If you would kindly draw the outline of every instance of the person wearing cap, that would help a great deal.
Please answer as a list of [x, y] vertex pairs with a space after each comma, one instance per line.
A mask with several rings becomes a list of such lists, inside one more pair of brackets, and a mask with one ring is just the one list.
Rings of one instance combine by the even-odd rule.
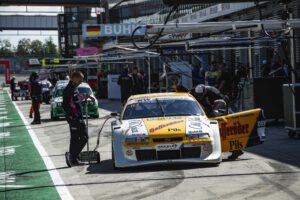
[[34, 112], [34, 119], [32, 123], [31, 123], [32, 125], [37, 124], [41, 124], [41, 119], [40, 115], [39, 106], [41, 102], [41, 86], [39, 83], [38, 79], [39, 77], [37, 73], [35, 72], [33, 72], [30, 77], [31, 93], [32, 104]]
[[204, 109], [208, 117], [213, 117], [214, 114], [213, 109], [214, 102], [217, 100], [226, 100], [225, 96], [221, 94], [221, 93], [217, 88], [210, 86], [206, 86], [202, 84], [200, 84], [198, 85], [189, 92], [194, 96]]

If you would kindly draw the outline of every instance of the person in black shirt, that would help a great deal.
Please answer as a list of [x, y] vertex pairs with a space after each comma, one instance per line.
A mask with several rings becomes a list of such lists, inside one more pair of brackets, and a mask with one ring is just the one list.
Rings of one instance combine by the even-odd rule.
[[269, 73], [271, 72], [271, 67], [267, 60], [263, 60], [262, 63], [262, 67], [261, 65], [262, 70], [261, 75], [263, 77], [269, 77]]
[[231, 82], [231, 78], [229, 73], [226, 68], [225, 64], [223, 63], [220, 67], [221, 72], [217, 82], [218, 88], [221, 93], [227, 95], [229, 94], [232, 88], [231, 87], [232, 83]]
[[78, 90], [75, 89], [83, 82], [84, 76], [80, 71], [76, 71], [71, 74], [71, 79], [70, 81], [64, 90], [63, 95], [63, 108], [66, 114], [66, 119], [69, 125], [71, 137], [70, 141], [69, 152], [66, 153], [66, 162], [69, 167], [79, 164], [78, 160], [78, 156], [88, 141], [88, 135], [85, 122], [84, 121], [82, 112], [81, 101]]
[[196, 99], [201, 105], [203, 108], [208, 117], [214, 117], [213, 107], [216, 100], [223, 100], [226, 102], [227, 100], [225, 96], [216, 88], [211, 86], [207, 86], [200, 84], [198, 85], [189, 92], [196, 98]]
[[143, 80], [142, 74], [138, 73], [138, 69], [139, 68], [135, 67], [133, 69], [132, 75], [133, 83], [133, 87], [132, 94], [134, 95], [138, 94], [142, 94], [143, 92], [144, 85]]
[[120, 74], [118, 81], [118, 85], [120, 85], [121, 91], [121, 102], [124, 106], [130, 96], [132, 95], [133, 89], [133, 81], [132, 77], [128, 74], [129, 71], [127, 67], [126, 66], [123, 70], [123, 72], [121, 76]]
[[40, 85], [38, 80], [39, 76], [38, 75], [36, 72], [33, 72], [30, 77], [31, 90], [31, 94], [32, 104], [34, 112], [34, 119], [32, 123], [31, 123], [32, 125], [36, 124], [40, 124], [41, 122], [40, 114], [39, 109], [39, 105], [41, 101], [41, 85]]
[[12, 101], [17, 101], [18, 100], [16, 94], [15, 96], [16, 90], [16, 86], [15, 77], [13, 76], [10, 82], [11, 96]]

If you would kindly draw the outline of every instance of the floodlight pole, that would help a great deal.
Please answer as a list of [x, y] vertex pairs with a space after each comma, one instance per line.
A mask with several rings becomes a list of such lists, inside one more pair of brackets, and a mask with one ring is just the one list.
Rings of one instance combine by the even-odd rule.
[[[249, 76], [250, 79], [253, 78], [253, 67], [252, 69], [253, 65], [252, 57], [252, 53], [251, 44], [248, 49], [248, 66], [246, 67], [250, 67]], [[248, 32], [248, 37], [251, 37], [252, 36], [251, 31], [250, 29]]]
[[[292, 84], [296, 83], [296, 76], [294, 72], [295, 72], [295, 43], [294, 34], [294, 30], [295, 29], [291, 28], [290, 33], [290, 50], [291, 56], [290, 61], [292, 69], [292, 74], [291, 72], [292, 78]], [[291, 12], [290, 14], [290, 19], [294, 18], [293, 17], [293, 15]]]

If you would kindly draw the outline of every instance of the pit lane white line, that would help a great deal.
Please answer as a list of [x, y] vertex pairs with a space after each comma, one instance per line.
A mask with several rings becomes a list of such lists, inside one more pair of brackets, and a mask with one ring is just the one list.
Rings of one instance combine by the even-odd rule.
[[[55, 186], [58, 185], [60, 186], [58, 187], [56, 187], [56, 189], [62, 200], [73, 200], [73, 198], [71, 194], [65, 185], [65, 184], [62, 179], [57, 170], [53, 170], [56, 169], [56, 168], [48, 155], [46, 151], [38, 139], [35, 133], [32, 129], [31, 126], [28, 126], [27, 129], [30, 136], [35, 146], [42, 158], [46, 166], [46, 167], [49, 171], [49, 173]], [[29, 124], [29, 123], [15, 102], [12, 102], [20, 116], [24, 124]]]
[[21, 146], [8, 146], [4, 147], [0, 147], [0, 156], [7, 156], [15, 154], [15, 148], [20, 147]]
[[0, 128], [4, 128], [9, 127], [11, 123], [10, 122], [6, 122], [4, 123], [0, 123]]
[[0, 138], [9, 137], [10, 137], [10, 132], [0, 132]]

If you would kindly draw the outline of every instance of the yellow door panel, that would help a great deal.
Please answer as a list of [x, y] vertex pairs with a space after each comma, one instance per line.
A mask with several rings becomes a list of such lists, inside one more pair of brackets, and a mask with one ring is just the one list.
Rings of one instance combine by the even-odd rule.
[[252, 110], [236, 113], [224, 116], [213, 118], [218, 121], [221, 138], [222, 152], [226, 152], [231, 151], [243, 149], [247, 147], [256, 145], [261, 143], [260, 138], [257, 132], [257, 121], [260, 120], [262, 111], [263, 110], [259, 109]]

